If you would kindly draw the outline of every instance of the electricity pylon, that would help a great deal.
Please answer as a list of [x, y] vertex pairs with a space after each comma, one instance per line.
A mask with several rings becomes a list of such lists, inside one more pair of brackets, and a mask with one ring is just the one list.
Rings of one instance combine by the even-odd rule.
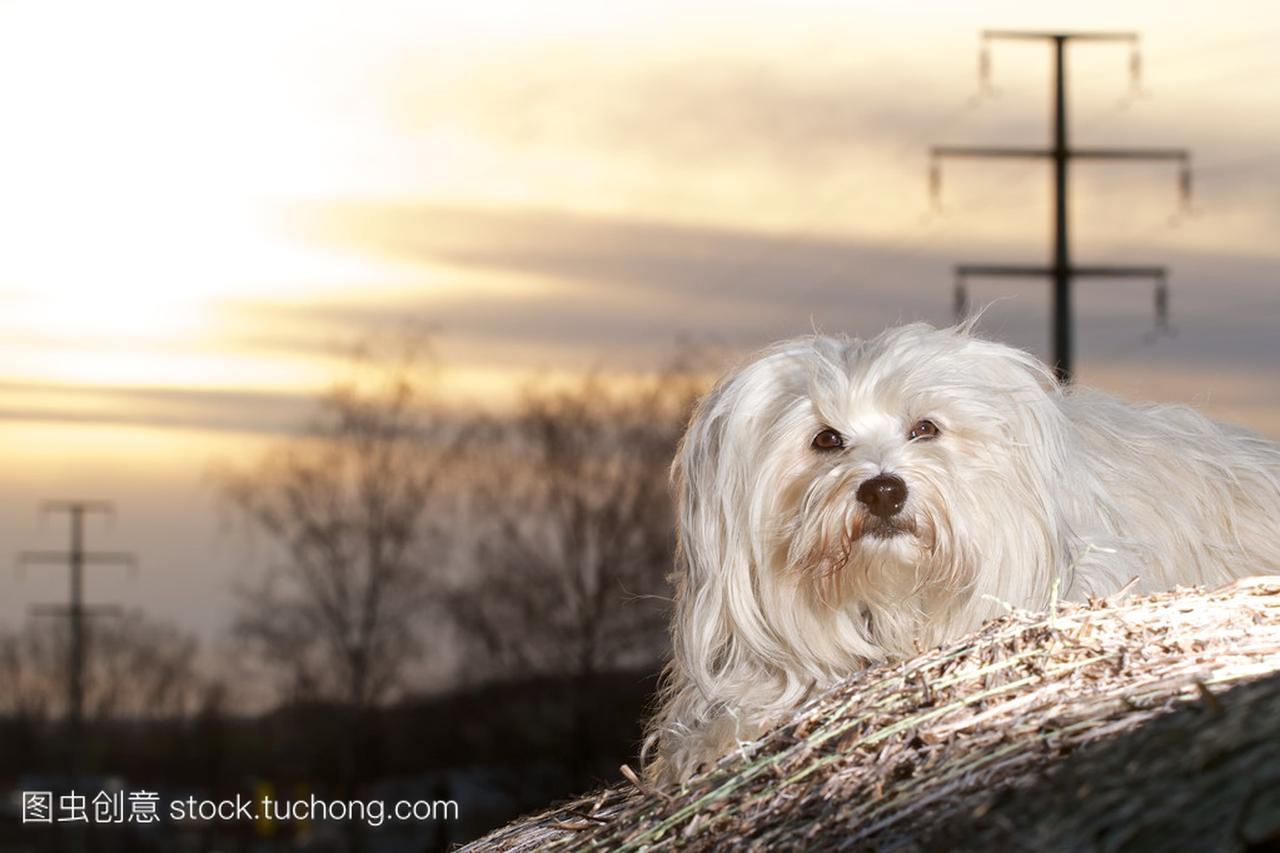
[[1071, 287], [1074, 278], [1146, 278], [1155, 280], [1157, 323], [1161, 328], [1167, 324], [1167, 270], [1162, 266], [1080, 266], [1072, 264], [1069, 239], [1068, 168], [1073, 160], [1173, 161], [1180, 164], [1180, 186], [1184, 204], [1189, 201], [1191, 188], [1190, 153], [1184, 148], [1071, 147], [1068, 141], [1067, 79], [1066, 56], [1069, 42], [1128, 42], [1131, 47], [1131, 70], [1136, 80], [1140, 65], [1137, 50], [1138, 34], [1133, 32], [1052, 32], [989, 30], [982, 32], [983, 44], [980, 66], [984, 79], [990, 70], [986, 43], [993, 40], [1034, 40], [1050, 42], [1053, 48], [1053, 123], [1049, 148], [1013, 147], [937, 146], [931, 148], [930, 184], [935, 194], [940, 190], [940, 161], [945, 158], [1023, 158], [1048, 160], [1052, 166], [1054, 211], [1053, 244], [1048, 266], [985, 263], [956, 265], [955, 307], [958, 314], [968, 313], [967, 278], [980, 276], [1027, 277], [1049, 278], [1053, 285], [1052, 335], [1054, 372], [1061, 382], [1070, 382], [1073, 368], [1073, 331]]
[[84, 568], [91, 564], [136, 565], [133, 555], [122, 552], [88, 551], [84, 545], [84, 518], [89, 514], [114, 515], [113, 505], [105, 501], [65, 500], [43, 502], [41, 513], [67, 512], [70, 520], [70, 543], [67, 551], [21, 551], [18, 556], [19, 565], [54, 564], [68, 566], [70, 579], [69, 603], [65, 605], [38, 605], [32, 608], [33, 614], [54, 616], [68, 619], [70, 637], [67, 691], [68, 699], [67, 731], [69, 762], [72, 785], [76, 785], [80, 773], [83, 744], [85, 641], [85, 620], [94, 616], [119, 615], [120, 608], [110, 605], [84, 605]]

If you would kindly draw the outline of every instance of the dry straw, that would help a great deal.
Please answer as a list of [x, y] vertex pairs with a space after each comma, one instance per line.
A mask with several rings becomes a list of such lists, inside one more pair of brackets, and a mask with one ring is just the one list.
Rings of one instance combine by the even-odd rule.
[[464, 849], [474, 851], [789, 848], [894, 846], [916, 822], [963, 810], [970, 816], [994, 787], [1031, 780], [1067, 752], [1130, 731], [1189, 702], [1217, 706], [1226, 688], [1280, 671], [1280, 579], [1250, 579], [1213, 592], [1193, 591], [1057, 606], [1049, 614], [1012, 611], [975, 634], [902, 663], [871, 668], [811, 702], [786, 723], [739, 750], [681, 788], [654, 792], [625, 770], [628, 781], [507, 826]]

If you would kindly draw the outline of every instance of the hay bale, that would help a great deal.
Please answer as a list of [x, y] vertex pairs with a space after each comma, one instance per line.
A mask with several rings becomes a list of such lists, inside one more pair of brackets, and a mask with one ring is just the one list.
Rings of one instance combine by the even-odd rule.
[[975, 634], [899, 664], [868, 669], [806, 706], [786, 722], [679, 789], [654, 792], [626, 782], [505, 827], [468, 846], [465, 850], [692, 849], [1112, 849], [1136, 843], [1164, 848], [1245, 849], [1280, 840], [1280, 675], [1280, 635], [1280, 578], [1251, 579], [1214, 592], [1194, 590], [1108, 602], [1062, 605], [1047, 615], [1013, 611]]

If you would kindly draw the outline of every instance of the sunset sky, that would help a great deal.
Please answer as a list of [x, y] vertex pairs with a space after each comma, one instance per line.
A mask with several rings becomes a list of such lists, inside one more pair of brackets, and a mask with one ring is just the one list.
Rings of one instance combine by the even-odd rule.
[[[0, 552], [62, 545], [65, 522], [35, 515], [42, 497], [115, 498], [118, 523], [90, 528], [95, 546], [136, 550], [141, 571], [93, 570], [89, 598], [139, 607], [212, 637], [229, 622], [231, 579], [259, 572], [264, 557], [218, 529], [207, 470], [218, 461], [246, 460], [297, 426], [336, 368], [335, 354], [358, 337], [414, 326], [432, 331], [450, 400], [499, 409], [524, 379], [543, 370], [644, 369], [690, 338], [733, 353], [812, 329], [868, 335], [901, 320], [949, 321], [952, 262], [1042, 262], [1048, 250], [1048, 172], [1044, 163], [947, 163], [940, 211], [929, 209], [926, 148], [933, 143], [1042, 145], [1048, 132], [1048, 51], [1043, 45], [993, 45], [994, 96], [976, 100], [978, 33], [983, 27], [1141, 30], [1144, 93], [1131, 98], [1127, 47], [1083, 44], [1070, 52], [1072, 128], [1077, 143], [1190, 147], [1196, 171], [1194, 208], [1180, 213], [1175, 171], [1166, 164], [1079, 165], [1072, 182], [1075, 258], [1084, 263], [1168, 263], [1177, 335], [1153, 340], [1148, 284], [1083, 282], [1077, 293], [1081, 380], [1133, 397], [1186, 401], [1280, 437], [1280, 149], [1280, 13], [1269, 3], [743, 3], [482, 2], [0, 3], [0, 448]], [[985, 333], [1045, 353], [1047, 288], [1039, 282], [980, 282], [974, 300], [994, 303], [982, 325]], [[0, 622], [21, 620], [29, 604], [64, 597], [65, 571], [0, 572]]]

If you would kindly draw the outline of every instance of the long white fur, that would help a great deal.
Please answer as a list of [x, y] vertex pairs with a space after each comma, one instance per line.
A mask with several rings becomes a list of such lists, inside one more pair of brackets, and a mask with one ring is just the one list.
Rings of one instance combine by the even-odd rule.
[[[870, 664], [899, 658], [971, 631], [1009, 605], [1045, 609], [1054, 593], [1075, 601], [1115, 593], [1135, 578], [1137, 593], [1194, 584], [1217, 585], [1236, 577], [1280, 571], [1280, 446], [1239, 428], [1214, 422], [1185, 406], [1132, 406], [1091, 390], [1061, 388], [1047, 369], [1028, 353], [974, 336], [968, 325], [943, 330], [919, 324], [892, 329], [867, 342], [819, 335], [784, 341], [761, 352], [721, 380], [698, 406], [672, 469], [678, 501], [679, 546], [672, 625], [673, 655], [661, 704], [646, 743], [647, 773], [658, 782], [681, 779], [761, 732], [815, 692]], [[910, 490], [901, 515], [913, 532], [891, 538], [858, 535], [868, 517], [855, 495], [860, 482], [883, 471], [898, 475]], [[810, 444], [824, 426], [846, 436], [846, 449], [823, 453]], [[932, 441], [908, 441], [910, 426], [924, 417], [935, 421], [942, 433]]]

